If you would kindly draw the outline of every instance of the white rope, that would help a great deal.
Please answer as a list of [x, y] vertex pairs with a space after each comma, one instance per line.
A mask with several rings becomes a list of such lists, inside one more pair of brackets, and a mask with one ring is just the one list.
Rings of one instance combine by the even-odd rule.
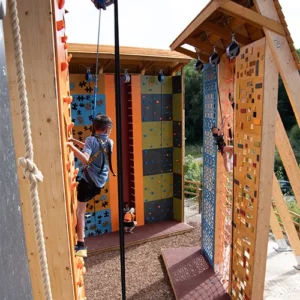
[[30, 124], [30, 117], [29, 112], [24, 70], [23, 61], [22, 45], [21, 41], [19, 21], [17, 7], [17, 0], [9, 0], [10, 18], [13, 34], [14, 53], [17, 72], [17, 81], [21, 112], [22, 128], [25, 145], [25, 157], [19, 158], [19, 163], [24, 169], [24, 174], [30, 183], [30, 195], [32, 203], [32, 207], [34, 220], [35, 233], [38, 247], [38, 252], [42, 275], [43, 285], [45, 297], [48, 300], [52, 300], [52, 296], [48, 268], [42, 222], [40, 209], [40, 205], [38, 191], [38, 183], [43, 181], [43, 176], [33, 161], [33, 149]]

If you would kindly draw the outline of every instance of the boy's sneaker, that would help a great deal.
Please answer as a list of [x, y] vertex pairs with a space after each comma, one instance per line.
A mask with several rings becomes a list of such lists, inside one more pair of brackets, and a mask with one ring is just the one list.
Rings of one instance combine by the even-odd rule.
[[77, 245], [79, 244], [75, 245], [74, 250], [75, 248], [75, 256], [82, 257], [87, 257], [87, 247], [82, 245]]

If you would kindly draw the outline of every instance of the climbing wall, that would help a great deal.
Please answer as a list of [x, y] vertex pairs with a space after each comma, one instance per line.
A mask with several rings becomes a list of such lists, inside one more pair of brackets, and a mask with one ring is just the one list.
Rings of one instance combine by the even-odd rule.
[[77, 101], [72, 102], [72, 98], [70, 94], [69, 78], [68, 65], [72, 57], [67, 52], [67, 37], [65, 34], [65, 24], [64, 15], [65, 11], [63, 7], [64, 1], [53, 2], [54, 8], [54, 22], [56, 30], [55, 32], [56, 36], [55, 46], [57, 74], [58, 92], [58, 104], [60, 115], [60, 125], [62, 148], [62, 158], [64, 166], [65, 197], [68, 217], [68, 226], [70, 241], [70, 249], [72, 265], [72, 270], [74, 282], [74, 293], [76, 299], [85, 299], [85, 291], [83, 277], [85, 273], [84, 262], [82, 258], [75, 257], [74, 252], [74, 246], [77, 242], [75, 230], [77, 220], [76, 219], [76, 209], [77, 205], [76, 188], [77, 184], [76, 179], [78, 172], [77, 166], [75, 164], [73, 151], [66, 147], [66, 143], [72, 135], [72, 130], [74, 126], [74, 121], [71, 116], [71, 104], [73, 105]]
[[[173, 122], [173, 97], [172, 81], [177, 79], [170, 77], [166, 77], [163, 83], [158, 82], [157, 76], [141, 76], [141, 98], [142, 104], [141, 108], [142, 118], [142, 146], [144, 200], [145, 223], [147, 224], [167, 220], [173, 219], [173, 201], [181, 201], [179, 195], [180, 191], [181, 173], [173, 173], [173, 151], [177, 151], [175, 154], [178, 158], [181, 145], [181, 120], [177, 114], [176, 122]], [[178, 83], [174, 94], [180, 94], [182, 88]], [[178, 210], [179, 205], [177, 202], [174, 207]], [[176, 143], [176, 150], [173, 149], [173, 143]], [[174, 191], [177, 198], [173, 199]], [[174, 99], [176, 103], [176, 95]], [[175, 180], [176, 185], [173, 184]], [[177, 218], [179, 214], [177, 211]]]
[[211, 128], [217, 124], [218, 90], [218, 82], [217, 69], [209, 65], [205, 65], [203, 76], [204, 109], [203, 131], [204, 140], [203, 145], [203, 184], [202, 207], [202, 250], [212, 267], [214, 264], [214, 246], [215, 224], [215, 211], [216, 189], [216, 162], [217, 148], [213, 141]]
[[183, 157], [183, 153], [182, 148], [184, 147], [183, 142], [182, 128], [183, 114], [183, 109], [182, 92], [183, 94], [182, 77], [180, 76], [173, 76], [172, 79], [172, 86], [173, 100], [172, 104], [173, 120], [173, 218], [178, 221], [182, 222], [184, 218], [183, 215]]
[[[72, 132], [75, 139], [84, 142], [87, 137], [91, 135], [91, 125], [93, 120], [94, 100], [94, 82], [86, 82], [84, 74], [70, 74], [70, 89], [73, 100], [71, 104], [71, 115], [74, 126]], [[98, 195], [87, 203], [87, 210], [85, 226], [85, 236], [89, 237], [111, 232], [112, 228], [110, 194], [109, 182], [107, 182], [100, 195]], [[95, 116], [97, 113], [108, 114], [106, 107], [105, 84], [104, 75], [98, 77], [98, 91], [96, 101]], [[83, 165], [82, 162], [75, 157], [75, 165], [79, 171], [76, 178], [78, 182], [82, 176]]]
[[242, 49], [241, 53], [236, 62], [236, 96], [235, 119], [234, 166], [234, 186], [233, 209], [233, 244], [232, 279], [232, 295], [233, 299], [251, 299], [251, 294], [253, 277], [254, 259], [255, 261], [254, 253], [256, 240], [258, 205], [259, 201], [263, 201], [265, 199], [259, 199], [260, 163], [262, 132], [262, 117], [264, 77], [264, 62], [265, 44], [263, 39], [255, 43]]

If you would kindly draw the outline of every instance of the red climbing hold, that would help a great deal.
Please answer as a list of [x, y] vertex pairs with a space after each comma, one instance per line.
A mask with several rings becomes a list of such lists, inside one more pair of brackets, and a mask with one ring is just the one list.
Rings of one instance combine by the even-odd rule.
[[68, 63], [66, 62], [62, 62], [61, 65], [61, 70], [62, 72], [66, 70], [68, 67]]
[[61, 39], [62, 43], [66, 43], [68, 38], [65, 34], [62, 38], [61, 36]]
[[65, 0], [59, 0], [58, 4], [58, 8], [61, 9], [63, 8], [65, 4]]
[[62, 30], [65, 26], [65, 24], [64, 20], [59, 20], [61, 21], [57, 21], [56, 26], [57, 24], [57, 31], [58, 31]]

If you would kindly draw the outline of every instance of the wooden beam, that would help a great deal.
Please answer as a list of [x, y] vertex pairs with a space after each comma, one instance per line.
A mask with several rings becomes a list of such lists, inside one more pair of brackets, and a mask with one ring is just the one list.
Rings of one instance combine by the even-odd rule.
[[174, 50], [189, 56], [190, 57], [197, 59], [198, 57], [197, 53], [190, 50], [186, 49], [182, 47], [179, 47]]
[[277, 148], [279, 153], [285, 169], [293, 190], [294, 194], [300, 208], [300, 170], [288, 137], [286, 133], [285, 129], [278, 111], [277, 110], [276, 133], [276, 140], [275, 138]]
[[109, 59], [100, 67], [99, 74], [101, 74], [105, 73], [106, 70], [112, 62], [112, 61], [113, 60]]
[[188, 26], [176, 39], [170, 46], [170, 47], [173, 51], [185, 43], [185, 39], [191, 35], [192, 35], [195, 30], [209, 17], [216, 11], [219, 5], [213, 1], [212, 0], [198, 15]]
[[[285, 238], [283, 234], [282, 229], [276, 216], [275, 212], [273, 208], [271, 208], [270, 221], [270, 226], [273, 234], [275, 238], [276, 242], [278, 246], [278, 249], [275, 250], [283, 251], [288, 249], [288, 246], [286, 242]], [[274, 194], [273, 192], [273, 196], [274, 198]]]
[[[299, 99], [300, 91], [300, 76], [296, 65], [287, 39], [285, 36], [281, 36], [264, 27], [264, 32], [273, 54], [278, 68], [286, 89], [292, 107], [299, 126], [300, 126], [300, 103]], [[266, 16], [272, 19], [277, 22], [281, 21], [280, 20], [273, 1], [256, 1], [256, 6], [258, 10], [261, 14]]]
[[276, 176], [277, 175], [273, 174], [273, 185], [272, 185], [274, 201], [279, 214], [283, 224], [286, 232], [288, 236], [289, 241], [292, 248], [297, 261], [297, 264], [300, 268], [300, 240], [294, 224], [289, 211], [287, 207]]
[[[53, 299], [75, 299], [71, 259], [70, 244], [67, 217], [61, 143], [61, 134], [59, 126], [60, 116], [58, 107], [57, 76], [55, 63], [56, 59], [54, 49], [53, 15], [48, 15], [52, 10], [50, 1], [33, 0], [28, 2], [18, 1], [18, 12], [21, 32], [24, 66], [26, 80], [34, 156], [34, 160], [44, 176], [44, 181], [39, 186], [39, 194], [47, 258]], [[38, 256], [37, 242], [35, 237], [34, 222], [29, 190], [29, 183], [24, 177], [22, 168], [18, 168], [18, 178], [22, 203], [20, 207], [22, 211], [31, 281], [34, 299], [44, 300], [43, 283]], [[13, 125], [15, 150], [17, 158], [24, 155], [24, 142], [22, 133], [20, 129], [20, 114], [19, 99], [16, 89], [17, 78], [14, 57], [14, 49], [12, 43], [12, 30], [7, 16], [4, 22], [6, 55], [7, 61], [7, 70]]]
[[176, 75], [176, 74], [184, 65], [181, 63], [176, 64], [174, 67], [173, 66], [170, 70], [170, 75], [172, 76]]
[[[210, 22], [205, 22], [199, 26], [199, 27], [205, 31], [207, 31], [217, 35], [221, 38], [226, 39], [224, 40], [231, 41], [232, 39], [232, 35], [228, 27], [222, 27], [214, 23]], [[243, 46], [243, 45], [247, 45], [251, 43], [252, 41], [251, 39], [240, 34], [235, 34], [235, 37], [238, 43]]]
[[150, 62], [144, 63], [140, 68], [140, 72], [142, 75], [146, 75], [145, 74], [147, 70], [148, 69], [153, 66], [155, 62], [151, 61]]
[[[284, 28], [281, 24], [250, 9], [236, 3], [232, 1], [226, 1], [225, 3], [221, 4], [219, 9], [218, 10], [235, 17], [237, 17], [241, 19], [246, 21], [248, 23], [259, 28], [264, 27], [269, 29], [281, 35], [285, 36], [286, 34]], [[268, 1], [263, 1], [266, 2]]]
[[260, 162], [259, 177], [258, 204], [257, 211], [256, 234], [254, 250], [254, 257], [252, 279], [252, 289], [250, 299], [263, 299], [265, 278], [267, 255], [270, 220], [270, 212], [272, 204], [272, 186], [274, 165], [275, 147], [275, 129], [278, 93], [278, 70], [274, 61], [271, 50], [268, 44], [266, 42], [265, 52], [264, 54], [265, 58], [263, 93], [262, 128]]
[[[213, 45], [212, 45], [208, 43], [202, 42], [198, 39], [192, 38], [187, 38], [186, 43], [199, 49], [200, 50], [205, 52], [209, 54], [209, 55], [212, 54], [212, 53], [214, 49]], [[216, 51], [218, 52], [220, 56], [225, 52], [225, 50], [218, 47], [216, 47]]]

